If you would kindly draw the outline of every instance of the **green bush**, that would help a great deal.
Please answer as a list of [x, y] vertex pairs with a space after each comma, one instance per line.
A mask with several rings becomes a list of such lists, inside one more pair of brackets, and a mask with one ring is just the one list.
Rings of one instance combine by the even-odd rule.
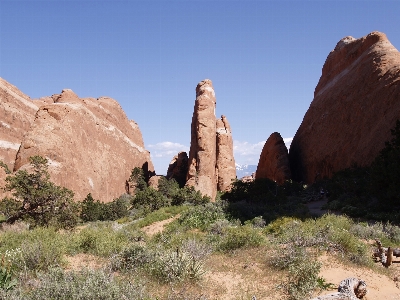
[[207, 196], [203, 196], [200, 192], [195, 190], [194, 187], [183, 187], [183, 188], [176, 191], [175, 193], [172, 197], [172, 205], [180, 205], [186, 203], [188, 203], [196, 205], [202, 205], [208, 203], [211, 199]]
[[20, 255], [20, 249], [12, 249], [10, 250], [6, 250], [4, 254], [0, 253], [0, 290], [4, 290], [7, 291], [13, 289], [17, 285], [18, 281], [15, 275], [17, 268], [15, 262]]
[[61, 234], [53, 228], [46, 228], [38, 227], [32, 230], [19, 233], [11, 232], [6, 232], [0, 235], [1, 246], [0, 249], [1, 252], [9, 251], [12, 249], [19, 249], [20, 253], [20, 256], [16, 256], [13, 265], [19, 270], [46, 270], [52, 266], [58, 266], [64, 264], [63, 256], [67, 251], [67, 245], [70, 238], [70, 233]]
[[[48, 163], [47, 159], [40, 156], [34, 156], [29, 159], [34, 171], [19, 170], [13, 175], [6, 176], [6, 183], [5, 190], [12, 192], [13, 198], [7, 200], [8, 206], [19, 207], [7, 220], [8, 223], [13, 223], [18, 220], [26, 220], [33, 226], [46, 226], [50, 225], [68, 229], [74, 227], [77, 222], [77, 211], [73, 201], [74, 192], [66, 188], [58, 186], [50, 181], [50, 176], [48, 172]], [[10, 201], [16, 202], [11, 206]]]
[[272, 256], [269, 256], [269, 263], [276, 268], [283, 270], [287, 270], [287, 276], [282, 285], [284, 291], [290, 300], [298, 300], [309, 299], [314, 291], [318, 286], [322, 279], [318, 276], [321, 266], [316, 257], [306, 250], [305, 248], [288, 245], [286, 248], [278, 248]]
[[129, 212], [128, 211], [129, 202], [130, 198], [123, 195], [109, 203], [103, 203], [99, 201], [100, 200], [95, 201], [90, 192], [86, 197], [81, 204], [81, 211], [80, 216], [82, 220], [86, 222], [91, 221], [103, 221], [116, 220], [127, 216]]
[[94, 224], [83, 229], [78, 233], [74, 235], [70, 250], [69, 251], [73, 253], [88, 253], [100, 256], [107, 257], [120, 252], [131, 240], [131, 235], [122, 229], [112, 228], [112, 223], [107, 223], [105, 224], [100, 224], [98, 225]]
[[241, 248], [246, 247], [257, 247], [265, 243], [266, 239], [262, 232], [250, 225], [243, 225], [245, 226], [227, 227], [223, 231], [221, 239], [218, 245], [218, 249], [222, 251], [230, 251]]
[[181, 225], [187, 228], [197, 228], [205, 231], [209, 228], [211, 224], [215, 223], [217, 220], [221, 220], [225, 219], [225, 214], [223, 210], [222, 206], [216, 203], [208, 203], [204, 205], [195, 206], [191, 207], [186, 211], [182, 213], [178, 221]]

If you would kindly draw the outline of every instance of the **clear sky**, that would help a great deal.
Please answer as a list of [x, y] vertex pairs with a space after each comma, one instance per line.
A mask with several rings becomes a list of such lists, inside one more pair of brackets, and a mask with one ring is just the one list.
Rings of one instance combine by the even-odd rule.
[[195, 88], [198, 82], [207, 78], [212, 79], [217, 99], [217, 116], [226, 115], [232, 127], [236, 162], [240, 164], [257, 164], [263, 144], [272, 132], [278, 131], [286, 139], [294, 136], [312, 100], [326, 57], [340, 39], [348, 35], [358, 38], [377, 30], [385, 33], [395, 47], [400, 48], [400, 1], [379, 0], [375, 1], [300, 1], [269, 0], [259, 1], [194, 1], [190, 0], [178, 1], [99, 1], [95, 0], [79, 1], [36, 1], [0, 0], [0, 77], [15, 85], [32, 99], [59, 93], [65, 88], [70, 88], [81, 97], [110, 96], [119, 102], [129, 118], [139, 123], [146, 147], [150, 152], [157, 174], [165, 174], [170, 160], [181, 150], [188, 151], [190, 144], [190, 127], [195, 98]]

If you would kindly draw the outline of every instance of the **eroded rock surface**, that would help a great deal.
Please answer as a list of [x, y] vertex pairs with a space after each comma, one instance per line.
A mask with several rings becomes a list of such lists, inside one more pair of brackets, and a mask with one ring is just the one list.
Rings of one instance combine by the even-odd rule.
[[189, 157], [187, 179], [186, 186], [192, 186], [203, 194], [215, 199], [217, 188], [217, 183], [215, 171], [216, 161], [216, 120], [215, 115], [216, 101], [215, 94], [211, 80], [207, 79], [200, 82], [196, 88], [196, 97], [194, 110], [191, 127], [191, 143]]
[[217, 187], [218, 191], [227, 191], [230, 187], [233, 180], [236, 179], [236, 169], [234, 157], [233, 152], [233, 142], [231, 128], [229, 122], [225, 116], [221, 116], [221, 119], [216, 119], [216, 146], [217, 148], [216, 165]]
[[[29, 156], [40, 155], [48, 158], [51, 180], [74, 191], [76, 200], [83, 200], [88, 193], [92, 193], [93, 197], [102, 201], [110, 201], [125, 192], [125, 182], [133, 168], [138, 166], [146, 168], [150, 172], [154, 171], [149, 152], [145, 150], [143, 140], [139, 129], [136, 123], [128, 120], [120, 105], [114, 99], [103, 97], [98, 99], [90, 98], [81, 99], [71, 90], [63, 90], [61, 94], [43, 98], [33, 101], [12, 85], [1, 79], [0, 84], [0, 159], [4, 161], [13, 172], [29, 164]], [[3, 180], [5, 176], [2, 171]]]
[[339, 41], [335, 48], [328, 56], [322, 70], [322, 74], [314, 94], [314, 98], [292, 142], [289, 153], [290, 163], [293, 179], [310, 183], [319, 178], [331, 177], [334, 172], [356, 165], [364, 166], [370, 164], [384, 146], [385, 141], [391, 140], [390, 129], [394, 127], [396, 120], [400, 118], [400, 52], [390, 43], [385, 34], [378, 32], [373, 32], [359, 39], [347, 37]]
[[188, 157], [186, 152], [180, 152], [175, 156], [174, 156], [169, 165], [167, 172], [167, 179], [175, 179], [178, 183], [181, 188], [185, 185], [186, 181], [186, 177], [188, 170]]
[[6, 164], [11, 171], [14, 169], [15, 158], [24, 134], [29, 130], [34, 119], [38, 108], [28, 96], [24, 94], [15, 87], [3, 79], [0, 78], [0, 160]]
[[283, 139], [278, 132], [273, 132], [270, 136], [265, 143], [261, 153], [255, 176], [256, 179], [263, 178], [267, 178], [277, 182], [279, 184], [283, 184], [285, 181], [290, 179], [291, 177], [288, 155], [288, 151]]

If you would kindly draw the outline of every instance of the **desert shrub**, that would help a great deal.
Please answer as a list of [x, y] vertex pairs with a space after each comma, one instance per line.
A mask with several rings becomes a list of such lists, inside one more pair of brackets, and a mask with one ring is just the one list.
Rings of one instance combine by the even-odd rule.
[[81, 209], [80, 216], [81, 218], [84, 222], [95, 221], [99, 220], [102, 213], [102, 204], [99, 200], [95, 201], [90, 192], [81, 203]]
[[155, 252], [154, 259], [151, 264], [148, 265], [148, 269], [153, 276], [162, 282], [171, 282], [182, 281], [186, 279], [197, 280], [201, 278], [204, 274], [204, 258], [200, 253], [199, 248], [195, 246], [195, 241], [191, 246], [182, 247], [175, 250], [165, 249], [159, 249]]
[[354, 223], [350, 218], [343, 216], [339, 216], [327, 214], [315, 220], [309, 219], [302, 221], [297, 219], [283, 218], [276, 221], [268, 225], [264, 230], [267, 233], [272, 234], [278, 243], [288, 245], [291, 247], [314, 247], [321, 250], [327, 250], [337, 254], [348, 261], [358, 264], [369, 266], [371, 263], [368, 247], [351, 231], [354, 227]]
[[81, 203], [81, 211], [80, 216], [82, 220], [86, 222], [91, 221], [101, 221], [116, 220], [120, 218], [126, 217], [128, 214], [129, 198], [122, 196], [108, 203], [103, 203], [98, 200], [95, 201], [90, 192], [86, 197]]
[[131, 245], [112, 258], [111, 262], [111, 266], [114, 271], [119, 270], [134, 272], [138, 272], [142, 271], [149, 274], [161, 282], [174, 282], [188, 279], [193, 280], [199, 280], [204, 273], [204, 259], [210, 254], [212, 250], [210, 246], [194, 239], [189, 239], [182, 243], [181, 246], [174, 249], [165, 248], [162, 244], [156, 244], [152, 246], [136, 245]]
[[149, 187], [142, 190], [136, 191], [135, 197], [133, 198], [131, 203], [133, 208], [140, 210], [144, 214], [146, 214], [159, 209], [162, 207], [169, 206], [170, 204], [170, 200], [159, 192], [151, 187]]
[[4, 199], [0, 201], [0, 215], [2, 215], [4, 216], [4, 220], [6, 220], [12, 216], [17, 214], [20, 208], [21, 204], [13, 199], [11, 198], [5, 197]]
[[200, 192], [195, 190], [194, 187], [182, 187], [184, 188], [178, 190], [173, 194], [172, 199], [172, 205], [180, 205], [184, 203], [188, 203], [196, 205], [200, 205], [208, 203], [211, 199], [207, 196], [203, 196]]
[[136, 192], [137, 191], [141, 191], [147, 188], [147, 184], [145, 178], [143, 169], [138, 167], [134, 167], [136, 168], [132, 169], [131, 174], [127, 182], [131, 191], [132, 191], [133, 196]]
[[15, 267], [19, 270], [46, 270], [51, 266], [63, 264], [63, 256], [67, 251], [67, 244], [70, 236], [69, 232], [62, 235], [53, 228], [43, 228], [39, 227], [32, 230], [18, 233], [12, 232], [6, 232], [0, 235], [1, 244], [0, 251], [4, 251], [14, 249], [20, 249], [20, 256], [16, 257], [14, 263]]
[[223, 210], [222, 206], [217, 203], [208, 203], [204, 205], [190, 207], [187, 211], [183, 212], [178, 220], [181, 225], [187, 228], [197, 228], [203, 230], [207, 230], [211, 224], [215, 223], [217, 220], [221, 220], [225, 219], [225, 214]]
[[218, 249], [222, 251], [230, 251], [241, 248], [246, 247], [256, 247], [261, 245], [265, 243], [266, 239], [260, 230], [254, 228], [250, 225], [240, 226], [228, 227], [224, 228], [220, 242], [218, 244]]
[[138, 269], [143, 268], [153, 261], [153, 255], [146, 247], [142, 245], [133, 244], [130, 245], [119, 253], [113, 256], [111, 260], [111, 267], [113, 271], [125, 270], [126, 271], [133, 271]]
[[0, 290], [8, 291], [12, 289], [16, 286], [18, 282], [16, 274], [18, 267], [16, 263], [19, 259], [21, 255], [21, 251], [18, 247], [17, 249], [13, 249], [7, 250], [3, 253], [0, 253]]
[[110, 273], [103, 270], [87, 270], [79, 272], [70, 271], [66, 272], [59, 268], [51, 268], [48, 273], [43, 273], [38, 275], [38, 282], [36, 287], [30, 290], [26, 291], [25, 299], [37, 300], [42, 299], [80, 299], [84, 300], [95, 299], [148, 299], [145, 293], [145, 287], [140, 284], [135, 284], [127, 280], [121, 280], [114, 276]]
[[266, 223], [266, 222], [263, 218], [262, 216], [259, 216], [245, 222], [245, 224], [249, 224], [253, 226], [254, 227], [258, 228], [262, 228], [265, 227]]
[[88, 253], [105, 257], [107, 257], [120, 252], [130, 241], [130, 235], [123, 230], [118, 228], [113, 228], [112, 225], [116, 223], [107, 223], [102, 225], [98, 225], [94, 224], [83, 229], [78, 233], [74, 235], [71, 247], [70, 252], [74, 253], [78, 252]]
[[12, 192], [13, 197], [7, 200], [8, 206], [12, 206], [9, 201], [14, 201], [14, 206], [19, 208], [7, 219], [7, 223], [13, 223], [18, 220], [26, 220], [33, 226], [46, 226], [50, 225], [68, 229], [74, 227], [78, 221], [77, 216], [78, 212], [73, 201], [73, 192], [67, 188], [58, 186], [50, 181], [50, 176], [48, 172], [48, 163], [47, 159], [40, 156], [34, 156], [29, 158], [33, 171], [21, 170], [17, 171], [14, 175], [7, 175], [5, 190]]
[[175, 179], [169, 179], [169, 180], [165, 177], [161, 177], [158, 182], [158, 191], [163, 195], [168, 198], [172, 199], [179, 189], [179, 185]]
[[285, 248], [276, 249], [273, 255], [269, 257], [269, 264], [281, 270], [287, 270], [287, 275], [286, 279], [282, 284], [283, 289], [289, 299], [298, 300], [309, 299], [314, 290], [318, 285], [318, 281], [321, 281], [318, 275], [321, 267], [315, 256], [302, 247], [294, 247], [288, 246]]

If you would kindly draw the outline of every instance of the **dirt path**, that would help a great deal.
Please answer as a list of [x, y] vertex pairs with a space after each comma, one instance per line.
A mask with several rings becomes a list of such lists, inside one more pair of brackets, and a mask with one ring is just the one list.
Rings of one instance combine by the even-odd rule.
[[158, 233], [162, 232], [164, 230], [164, 226], [172, 222], [180, 217], [179, 213], [178, 215], [175, 216], [171, 218], [161, 221], [156, 222], [142, 228], [142, 232], [143, 230], [147, 235], [151, 236]]
[[327, 199], [325, 197], [324, 199], [316, 201], [313, 201], [306, 204], [309, 209], [311, 214], [315, 216], [321, 216], [329, 211], [327, 210], [322, 209], [323, 205], [324, 205], [327, 203]]

